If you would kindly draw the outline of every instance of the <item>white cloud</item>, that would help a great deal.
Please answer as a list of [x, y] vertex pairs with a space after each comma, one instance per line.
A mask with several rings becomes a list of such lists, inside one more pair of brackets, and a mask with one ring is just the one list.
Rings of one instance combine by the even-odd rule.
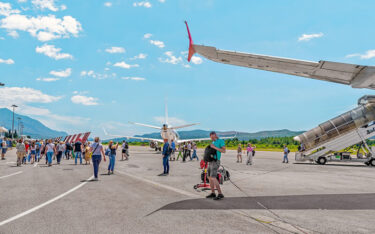
[[54, 15], [32, 17], [24, 16], [26, 15], [13, 14], [1, 19], [0, 23], [0, 27], [5, 29], [9, 31], [15, 31], [17, 30], [29, 32], [31, 36], [35, 37], [41, 41], [48, 41], [53, 39], [62, 38], [68, 38], [71, 36], [77, 37], [79, 33], [82, 29], [81, 24], [74, 18], [70, 16], [64, 16], [62, 19], [58, 18]]
[[71, 101], [76, 104], [80, 104], [88, 106], [94, 105], [98, 105], [97, 101], [98, 99], [93, 97], [89, 97], [81, 95], [76, 95], [71, 97]]
[[27, 2], [27, 0], [18, 0], [19, 3], [23, 3]]
[[50, 74], [58, 77], [69, 77], [71, 74], [72, 70], [71, 68], [67, 68], [67, 69], [59, 71], [53, 71], [55, 70], [50, 71]]
[[63, 49], [59, 48], [55, 48], [55, 46], [53, 45], [44, 44], [44, 45], [40, 47], [36, 47], [36, 52], [39, 53], [43, 54], [51, 58], [54, 58], [55, 60], [66, 59], [73, 59], [73, 57], [71, 54], [65, 53], [61, 53], [59, 52]]
[[179, 57], [174, 56], [172, 51], [168, 51], [164, 53], [164, 54], [168, 57], [164, 59], [163, 58], [159, 58], [159, 61], [163, 63], [178, 64], [183, 62], [182, 57], [179, 56]]
[[203, 61], [202, 58], [201, 58], [197, 56], [192, 56], [191, 61], [192, 63], [197, 64], [202, 64]]
[[113, 77], [115, 77], [118, 75], [115, 73], [110, 74], [104, 73], [106, 74], [96, 73], [96, 72], [92, 70], [88, 70], [88, 71], [83, 70], [80, 74], [81, 76], [85, 76], [90, 77], [96, 79], [105, 79]]
[[[169, 117], [168, 120], [169, 124], [173, 126], [175, 126], [184, 125], [188, 123], [185, 120], [174, 117]], [[164, 124], [165, 122], [165, 117], [163, 116], [157, 116], [153, 118], [155, 122], [159, 123], [160, 124]]]
[[151, 8], [152, 6], [152, 4], [150, 2], [146, 1], [143, 1], [139, 2], [134, 2], [133, 5], [135, 7], [140, 7]]
[[18, 32], [16, 31], [12, 31], [8, 32], [8, 35], [14, 38], [18, 38], [19, 36]]
[[145, 33], [147, 34], [144, 34], [144, 38], [147, 39], [151, 37], [153, 35], [149, 33]]
[[319, 38], [323, 36], [325, 34], [321, 33], [318, 33], [314, 34], [301, 34], [303, 35], [299, 37], [298, 40], [299, 41], [308, 41], [314, 38]]
[[131, 60], [142, 59], [146, 59], [147, 58], [147, 54], [146, 54], [141, 53], [137, 55], [132, 58], [129, 59]]
[[22, 87], [2, 87], [4, 88], [0, 88], [0, 105], [4, 104], [9, 107], [10, 103], [13, 104], [19, 105], [27, 103], [51, 103], [59, 100], [62, 97], [53, 96], [45, 94], [38, 90], [30, 88]]
[[158, 0], [159, 2], [164, 3], [165, 3], [166, 0]]
[[145, 78], [139, 77], [123, 77], [120, 79], [127, 80], [142, 81], [147, 80]]
[[375, 57], [375, 50], [367, 50], [369, 51], [365, 51], [367, 52], [363, 54], [355, 53], [357, 54], [352, 54], [345, 56], [348, 58], [355, 57], [359, 57], [361, 59], [370, 59]]
[[38, 78], [35, 80], [39, 81], [48, 82], [54, 82], [60, 80], [59, 78]]
[[113, 6], [112, 5], [112, 3], [110, 2], [106, 2], [105, 1], [104, 6], [109, 7]]
[[133, 67], [139, 67], [139, 65], [137, 64], [128, 64], [123, 61], [122, 62], [118, 62], [114, 64], [113, 65], [113, 66], [122, 68], [127, 69], [129, 69]]
[[47, 9], [55, 12], [59, 10], [59, 9], [63, 10], [67, 9], [65, 5], [61, 5], [60, 8], [57, 6], [56, 5], [54, 0], [33, 0], [32, 3], [35, 7], [42, 10]]
[[149, 42], [154, 45], [160, 48], [164, 48], [165, 46], [164, 42], [157, 40], [150, 40]]
[[1, 59], [0, 57], [0, 64], [3, 63], [10, 65], [15, 63], [14, 60], [10, 59]]
[[16, 10], [12, 9], [12, 7], [10, 3], [8, 3], [0, 2], [0, 15], [7, 16], [8, 16], [12, 14], [17, 14], [21, 12], [18, 10]]
[[112, 48], [107, 48], [105, 51], [108, 53], [125, 53], [125, 49], [122, 47], [110, 47]]

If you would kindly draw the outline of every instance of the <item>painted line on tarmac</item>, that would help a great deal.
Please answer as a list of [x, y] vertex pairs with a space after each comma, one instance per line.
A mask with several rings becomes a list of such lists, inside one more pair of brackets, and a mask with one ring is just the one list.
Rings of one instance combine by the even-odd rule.
[[161, 187], [165, 189], [173, 191], [177, 193], [179, 193], [183, 195], [187, 195], [191, 197], [201, 197], [197, 195], [189, 192], [166, 185], [150, 180], [140, 177], [135, 176], [121, 171], [117, 170], [117, 172], [124, 175], [135, 179], [144, 182], [151, 184], [157, 187]]
[[24, 171], [18, 171], [18, 172], [7, 175], [0, 177], [0, 179], [2, 179], [15, 175], [22, 173]]
[[35, 163], [33, 167], [37, 167], [38, 165], [38, 163]]
[[37, 206], [28, 210], [17, 215], [0, 222], [0, 226], [2, 226], [8, 223], [18, 219], [29, 214], [38, 210], [56, 201], [73, 192], [77, 190], [86, 184], [92, 179], [95, 177], [93, 176], [92, 176], [89, 178], [84, 182], [83, 182], [75, 187], [64, 193], [56, 197], [49, 200], [48, 201]]

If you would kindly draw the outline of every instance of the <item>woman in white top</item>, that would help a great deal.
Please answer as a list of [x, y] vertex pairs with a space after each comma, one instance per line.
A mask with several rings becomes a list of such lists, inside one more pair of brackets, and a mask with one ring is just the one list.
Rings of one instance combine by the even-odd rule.
[[46, 152], [48, 163], [49, 168], [51, 165], [52, 167], [52, 158], [55, 153], [56, 155], [56, 151], [54, 143], [53, 145], [51, 138], [49, 141], [48, 139], [48, 142], [46, 146]]
[[101, 157], [103, 157], [103, 160], [106, 161], [105, 154], [102, 146], [99, 141], [99, 137], [95, 137], [94, 142], [91, 146], [90, 148], [90, 152], [92, 152], [92, 159], [94, 171], [94, 180], [97, 181], [98, 179], [98, 175], [99, 165], [101, 161]]

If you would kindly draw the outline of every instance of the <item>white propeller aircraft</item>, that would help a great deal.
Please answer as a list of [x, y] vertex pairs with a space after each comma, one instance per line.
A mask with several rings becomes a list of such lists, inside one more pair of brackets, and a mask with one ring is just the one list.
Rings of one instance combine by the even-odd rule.
[[[180, 137], [176, 129], [186, 128], [192, 126], [200, 124], [198, 123], [189, 124], [177, 126], [173, 126], [168, 123], [168, 109], [166, 104], [165, 109], [165, 122], [161, 127], [147, 124], [132, 122], [128, 122], [132, 124], [146, 127], [160, 130], [160, 133], [161, 139], [154, 138], [140, 137], [130, 136], [108, 135], [108, 133], [103, 128], [105, 135], [107, 135], [113, 137], [125, 138], [130, 139], [134, 139], [150, 141], [150, 147], [155, 149], [156, 150], [160, 149], [160, 148], [157, 143], [164, 143], [163, 139], [168, 139], [169, 142], [173, 141], [177, 144], [188, 142], [198, 141], [211, 140], [209, 137], [205, 138], [182, 139], [180, 139]], [[219, 137], [222, 139], [228, 139], [236, 137], [234, 136], [230, 137]]]
[[364, 88], [375, 89], [375, 66], [367, 66], [326, 61], [315, 62], [291, 59], [254, 54], [220, 50], [214, 47], [194, 44], [186, 20], [185, 23], [188, 31], [189, 43], [189, 49], [188, 60], [189, 62], [195, 53], [199, 54], [208, 59], [216, 62], [263, 70], [287, 74], [321, 80], [348, 85], [354, 88]]

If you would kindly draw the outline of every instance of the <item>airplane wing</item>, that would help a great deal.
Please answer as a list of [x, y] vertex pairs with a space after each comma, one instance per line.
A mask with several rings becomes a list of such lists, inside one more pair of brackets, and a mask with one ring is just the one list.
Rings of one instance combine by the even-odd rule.
[[221, 63], [234, 65], [269, 71], [304, 77], [343, 84], [349, 85], [354, 88], [366, 88], [375, 89], [375, 66], [367, 66], [335, 62], [320, 60], [322, 61], [316, 62], [275, 57], [263, 55], [221, 50], [214, 47], [194, 44], [193, 43], [187, 23], [185, 21], [187, 28], [190, 42], [189, 47], [189, 53], [188, 62], [194, 54], [195, 52], [210, 60]]
[[125, 138], [130, 139], [136, 139], [144, 141], [144, 140], [153, 141], [161, 143], [165, 142], [161, 139], [150, 138], [140, 137], [124, 136]]
[[179, 126], [171, 127], [169, 128], [172, 129], [177, 129], [184, 128], [196, 125], [200, 124], [198, 123], [194, 123], [192, 124], [188, 124]]
[[[211, 140], [211, 138], [196, 138], [194, 139], [182, 139], [177, 141], [178, 145], [180, 143], [190, 142], [205, 141]], [[236, 137], [237, 136], [234, 136], [230, 137], [220, 137], [220, 139], [231, 139]]]
[[128, 123], [141, 126], [143, 126], [156, 129], [160, 130], [163, 128], [160, 127], [151, 125], [139, 123], [131, 122]]

